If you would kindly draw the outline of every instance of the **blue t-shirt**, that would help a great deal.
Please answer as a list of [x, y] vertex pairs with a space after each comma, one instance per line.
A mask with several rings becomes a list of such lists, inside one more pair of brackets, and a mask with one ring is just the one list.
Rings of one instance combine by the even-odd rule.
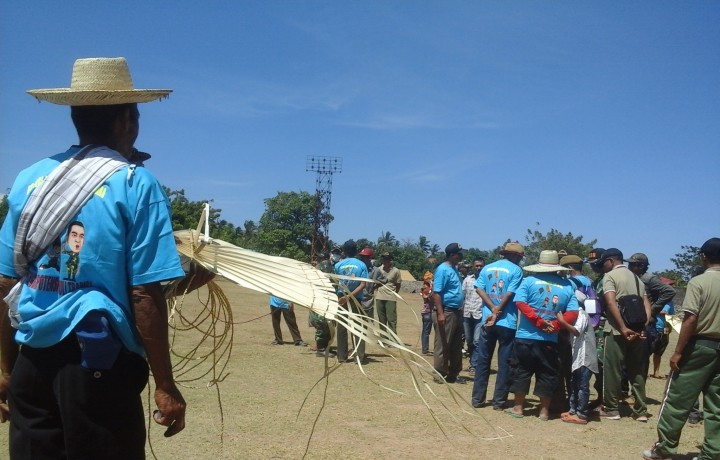
[[[514, 299], [517, 302], [523, 302], [529, 304], [541, 318], [549, 321], [556, 320], [558, 312], [575, 311], [579, 309], [577, 300], [574, 294], [575, 288], [573, 283], [552, 273], [536, 273], [525, 277]], [[521, 313], [515, 338], [547, 341], [557, 343], [558, 333], [547, 333], [538, 328]]]
[[582, 286], [586, 287], [590, 287], [592, 286], [592, 282], [587, 276], [583, 275], [577, 275], [570, 278], [573, 279], [577, 281]]
[[289, 309], [289, 302], [280, 298], [274, 296], [270, 296], [270, 307], [274, 308], [285, 309]]
[[456, 268], [451, 266], [447, 263], [443, 262], [436, 269], [434, 273], [433, 292], [438, 293], [442, 300], [443, 308], [452, 309], [458, 309], [462, 307], [464, 299], [462, 288], [462, 284]]
[[[145, 168], [128, 166], [114, 173], [90, 198], [63, 233], [30, 268], [23, 284], [18, 306], [21, 321], [15, 337], [18, 343], [40, 348], [49, 347], [59, 342], [74, 330], [78, 322], [91, 310], [99, 310], [107, 316], [115, 332], [130, 351], [145, 355], [135, 329], [129, 294], [129, 287], [184, 277], [172, 230], [169, 202], [160, 184]], [[41, 161], [21, 172], [18, 176], [8, 197], [9, 211], [0, 233], [0, 274], [18, 278], [13, 262], [13, 246], [20, 214], [31, 193], [58, 164], [80, 150], [74, 145], [66, 152]]]
[[[656, 321], [655, 325], [657, 331], [663, 331], [665, 327], [667, 322], [666, 315], [658, 314], [656, 317]], [[670, 302], [663, 307], [662, 311], [669, 315], [675, 315], [674, 303]]]
[[[340, 275], [351, 276], [361, 278], [368, 278], [368, 272], [367, 265], [362, 261], [356, 258], [346, 258], [335, 264], [335, 273]], [[343, 285], [347, 287], [348, 291], [352, 292], [358, 287], [361, 281], [343, 280], [339, 280], [339, 285]], [[355, 296], [356, 299], [361, 300], [365, 297], [362, 291]], [[342, 296], [348, 294], [342, 289], [338, 289], [338, 295]]]
[[[500, 304], [503, 298], [508, 292], [517, 293], [523, 278], [523, 271], [519, 266], [505, 259], [501, 259], [486, 266], [482, 269], [474, 284], [475, 288], [479, 288], [485, 291], [496, 306]], [[509, 302], [505, 307], [499, 316], [496, 325], [512, 329], [516, 329], [517, 323], [517, 309], [514, 302]], [[492, 313], [491, 308], [483, 302], [483, 309], [482, 322], [483, 324]]]

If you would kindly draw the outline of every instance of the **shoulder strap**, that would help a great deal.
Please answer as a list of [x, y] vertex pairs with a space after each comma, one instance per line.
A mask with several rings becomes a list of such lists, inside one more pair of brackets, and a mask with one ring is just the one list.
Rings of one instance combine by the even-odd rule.
[[14, 245], [14, 264], [16, 272], [23, 278], [27, 273], [28, 268], [63, 231], [77, 213], [92, 196], [97, 189], [117, 170], [128, 165], [128, 161], [117, 152], [104, 146], [88, 145], [56, 167], [32, 193], [22, 210], [19, 220]]

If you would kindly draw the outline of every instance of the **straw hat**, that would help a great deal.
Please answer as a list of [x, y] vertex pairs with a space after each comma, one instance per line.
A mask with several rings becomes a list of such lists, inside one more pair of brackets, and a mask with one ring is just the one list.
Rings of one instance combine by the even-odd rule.
[[530, 272], [548, 272], [567, 271], [571, 269], [559, 265], [559, 259], [558, 252], [553, 250], [543, 250], [540, 255], [539, 259], [539, 263], [524, 267], [523, 269]]
[[508, 242], [503, 249], [498, 252], [503, 255], [511, 254], [515, 254], [524, 255], [524, 248], [520, 243], [516, 241], [517, 242]]
[[76, 106], [99, 105], [110, 105], [148, 102], [167, 97], [172, 90], [166, 89], [134, 89], [132, 80], [126, 58], [95, 58], [79, 59], [74, 62], [70, 88], [62, 88], [29, 90], [26, 92], [40, 101], [46, 101], [54, 104]]

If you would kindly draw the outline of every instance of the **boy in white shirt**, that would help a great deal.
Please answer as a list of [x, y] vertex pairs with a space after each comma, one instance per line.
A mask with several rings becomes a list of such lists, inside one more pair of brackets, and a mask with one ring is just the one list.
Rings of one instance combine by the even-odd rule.
[[567, 323], [561, 314], [557, 314], [559, 323], [573, 335], [572, 346], [572, 380], [569, 398], [570, 410], [561, 414], [561, 420], [568, 423], [587, 424], [589, 409], [589, 383], [593, 373], [598, 373], [598, 367], [597, 352], [594, 331], [590, 323], [589, 317], [580, 303], [581, 307], [574, 325]]

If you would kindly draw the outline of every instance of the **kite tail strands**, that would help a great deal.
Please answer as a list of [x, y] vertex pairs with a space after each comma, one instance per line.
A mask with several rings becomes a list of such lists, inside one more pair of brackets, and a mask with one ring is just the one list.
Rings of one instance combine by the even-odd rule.
[[[306, 263], [287, 258], [272, 256], [241, 248], [221, 240], [207, 238], [196, 230], [175, 231], [178, 252], [215, 273], [243, 287], [277, 297], [309, 309], [328, 320], [334, 342], [334, 326], [343, 327], [356, 339], [355, 354], [360, 340], [379, 345], [408, 370], [414, 389], [439, 425], [441, 421], [421, 392], [424, 387], [465, 430], [470, 431], [428, 385], [428, 378], [444, 379], [429, 362], [405, 345], [401, 338], [386, 326], [361, 313], [362, 309], [357, 300], [350, 296], [350, 305], [340, 307], [333, 282], [348, 277], [326, 274]], [[172, 326], [177, 333], [188, 331], [200, 332], [202, 339], [198, 345], [183, 353], [173, 348], [173, 354], [182, 360], [177, 364], [178, 376], [188, 382], [210, 376], [210, 386], [222, 381], [232, 349], [232, 312], [228, 301], [216, 283], [210, 283], [208, 298], [202, 310], [192, 317], [186, 317], [182, 310], [182, 296], [179, 304], [174, 303], [171, 310]], [[500, 439], [507, 436], [497, 432], [481, 414], [473, 409], [451, 385], [442, 385], [450, 395], [455, 405], [470, 408], [462, 411], [484, 420], [496, 434], [491, 439]], [[340, 364], [330, 367], [326, 357], [326, 371], [318, 382], [325, 380], [326, 385], [329, 376]], [[201, 365], [209, 361], [212, 369], [203, 371]], [[369, 279], [349, 278], [355, 281], [376, 282]], [[379, 384], [371, 379], [382, 388], [402, 394], [398, 391]], [[366, 375], [364, 368], [360, 365], [361, 372]]]
[[[229, 301], [219, 286], [211, 280], [207, 285], [207, 298], [200, 298], [201, 289], [195, 292], [202, 307], [199, 311], [185, 312], [182, 307], [186, 293], [176, 292], [173, 288], [174, 282], [166, 289], [170, 311], [169, 324], [171, 331], [170, 345], [172, 354], [177, 359], [173, 367], [177, 383], [187, 386], [195, 382], [209, 378], [207, 386], [215, 385], [226, 378], [226, 371], [232, 351], [234, 333], [232, 310]], [[193, 333], [193, 337], [201, 336], [199, 340], [192, 340], [193, 346], [188, 350], [181, 350], [175, 345], [178, 334]]]

